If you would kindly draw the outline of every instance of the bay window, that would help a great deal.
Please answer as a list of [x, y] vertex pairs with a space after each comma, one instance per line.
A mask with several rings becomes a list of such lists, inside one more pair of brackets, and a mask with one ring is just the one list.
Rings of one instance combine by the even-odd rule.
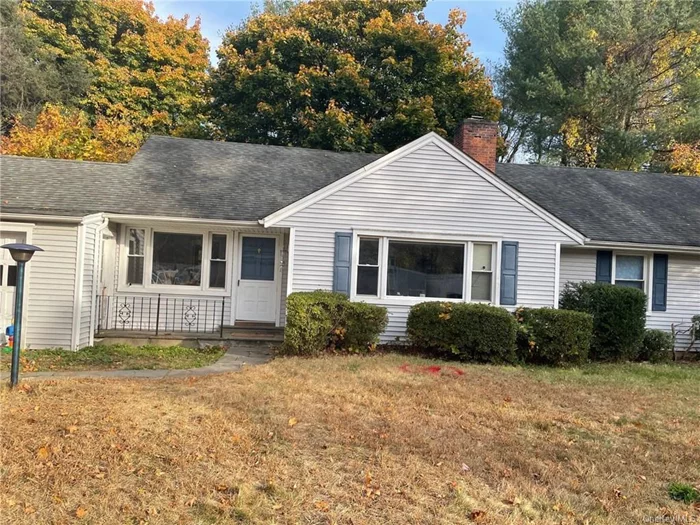
[[157, 289], [165, 288], [188, 290], [224, 290], [229, 286], [231, 267], [228, 252], [230, 248], [229, 234], [206, 231], [192, 231], [176, 232], [144, 227], [124, 227], [125, 262], [122, 267], [124, 272], [121, 282], [130, 287]]
[[495, 295], [495, 279], [494, 275], [496, 244], [492, 242], [462, 242], [367, 236], [360, 235], [357, 240], [354, 264], [354, 295], [359, 296], [383, 298], [401, 301], [405, 298], [443, 299], [493, 302]]

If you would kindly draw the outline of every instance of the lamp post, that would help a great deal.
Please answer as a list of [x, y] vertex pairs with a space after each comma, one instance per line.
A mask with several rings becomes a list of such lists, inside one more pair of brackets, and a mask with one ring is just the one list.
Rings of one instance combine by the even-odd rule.
[[32, 245], [20, 243], [13, 243], [1, 246], [1, 248], [8, 249], [12, 258], [17, 262], [17, 275], [15, 293], [14, 328], [14, 336], [12, 354], [11, 377], [11, 387], [16, 386], [18, 382], [19, 364], [19, 358], [21, 343], [22, 318], [25, 265], [32, 257], [36, 251], [43, 251], [43, 249]]

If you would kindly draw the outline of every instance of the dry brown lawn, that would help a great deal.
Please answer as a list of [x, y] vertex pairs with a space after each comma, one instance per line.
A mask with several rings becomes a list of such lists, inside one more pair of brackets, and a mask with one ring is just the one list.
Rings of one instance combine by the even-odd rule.
[[71, 380], [32, 382], [15, 391], [2, 391], [0, 514], [2, 523], [300, 523], [311, 524], [460, 523], [613, 524], [648, 523], [653, 519], [700, 520], [700, 508], [670, 500], [666, 490], [670, 482], [700, 483], [700, 367], [633, 365], [591, 367], [572, 371], [481, 366], [444, 369], [445, 364], [396, 355], [363, 358], [283, 359], [236, 374], [177, 380]]

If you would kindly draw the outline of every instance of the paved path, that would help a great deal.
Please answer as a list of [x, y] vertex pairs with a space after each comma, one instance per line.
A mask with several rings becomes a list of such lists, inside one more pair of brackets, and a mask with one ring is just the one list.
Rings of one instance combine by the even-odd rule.
[[[71, 378], [125, 378], [160, 379], [167, 378], [201, 376], [233, 372], [239, 371], [245, 365], [253, 365], [266, 363], [272, 358], [271, 349], [272, 345], [264, 343], [249, 343], [232, 343], [225, 354], [217, 362], [204, 367], [188, 369], [161, 369], [89, 371], [56, 371], [20, 373], [20, 379], [48, 379]], [[9, 372], [3, 370], [0, 374], [1, 381], [9, 380]]]

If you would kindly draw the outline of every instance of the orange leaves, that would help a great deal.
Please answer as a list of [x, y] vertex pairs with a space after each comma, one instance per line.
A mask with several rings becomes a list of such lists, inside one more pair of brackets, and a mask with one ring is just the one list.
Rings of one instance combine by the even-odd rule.
[[700, 175], [700, 141], [693, 144], [677, 144], [674, 148], [671, 154], [671, 158], [670, 167], [673, 172], [683, 173], [693, 175]]
[[[125, 162], [131, 158], [142, 142], [142, 136], [136, 132], [124, 121], [115, 119], [98, 118], [96, 125], [91, 127], [86, 114], [80, 110], [66, 108], [59, 105], [47, 104], [38, 117], [35, 127], [29, 127], [20, 122], [15, 125], [8, 136], [0, 138], [0, 151], [4, 154], [52, 158]], [[25, 371], [32, 371], [31, 363], [24, 362]]]
[[50, 445], [40, 447], [37, 451], [36, 456], [38, 460], [43, 462], [44, 461], [48, 460], [51, 454], [50, 449]]
[[84, 507], [80, 506], [75, 510], [75, 517], [79, 519], [83, 519], [87, 514], [87, 510]]

